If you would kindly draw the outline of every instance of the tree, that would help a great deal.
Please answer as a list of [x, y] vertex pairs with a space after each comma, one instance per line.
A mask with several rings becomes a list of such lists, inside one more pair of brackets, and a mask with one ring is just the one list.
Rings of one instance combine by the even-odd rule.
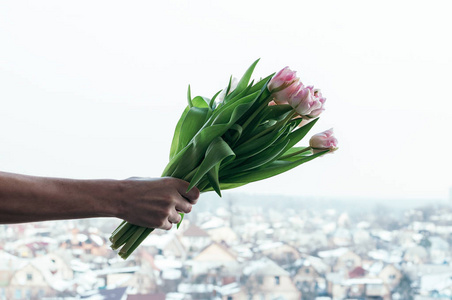
[[413, 300], [414, 298], [414, 291], [412, 287], [412, 282], [406, 274], [403, 274], [398, 286], [394, 289], [394, 294], [396, 294], [396, 293], [400, 296], [399, 299], [409, 300]]

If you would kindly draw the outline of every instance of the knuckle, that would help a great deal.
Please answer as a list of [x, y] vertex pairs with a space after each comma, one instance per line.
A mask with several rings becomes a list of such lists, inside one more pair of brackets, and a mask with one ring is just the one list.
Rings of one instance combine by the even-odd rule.
[[194, 189], [194, 200], [198, 199], [200, 195], [200, 193], [199, 189], [195, 188], [197, 189]]
[[165, 217], [165, 219], [169, 216], [171, 215], [171, 210], [169, 206], [163, 210], [163, 214]]
[[166, 194], [162, 197], [164, 202], [166, 206], [170, 206], [174, 201], [174, 197], [170, 194]]

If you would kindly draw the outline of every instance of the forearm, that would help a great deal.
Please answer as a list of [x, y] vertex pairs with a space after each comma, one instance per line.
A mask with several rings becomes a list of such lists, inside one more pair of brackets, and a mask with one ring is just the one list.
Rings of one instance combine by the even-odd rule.
[[0, 172], [0, 223], [4, 224], [9, 223], [16, 223], [40, 221], [97, 217], [112, 217], [117, 216], [120, 208], [121, 185], [119, 181], [111, 180], [81, 180], [50, 178], [29, 176]]

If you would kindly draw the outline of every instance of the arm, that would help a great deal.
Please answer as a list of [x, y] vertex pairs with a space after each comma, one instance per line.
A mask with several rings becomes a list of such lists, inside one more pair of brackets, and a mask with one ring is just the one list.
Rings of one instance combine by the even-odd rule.
[[177, 223], [181, 220], [178, 212], [189, 213], [199, 197], [199, 191], [195, 188], [186, 194], [188, 183], [182, 180], [174, 178], [160, 178], [148, 180], [80, 180], [39, 177], [0, 172], [0, 224], [53, 220], [99, 217], [117, 217], [137, 225], [154, 228], [170, 229], [173, 223]]

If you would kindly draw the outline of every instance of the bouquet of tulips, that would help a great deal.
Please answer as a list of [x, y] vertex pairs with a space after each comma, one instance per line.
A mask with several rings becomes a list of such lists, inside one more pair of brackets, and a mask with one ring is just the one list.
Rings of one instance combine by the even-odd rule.
[[[338, 148], [331, 129], [313, 136], [310, 141], [310, 146], [300, 147], [296, 145], [308, 132], [313, 127], [324, 108], [325, 99], [319, 91], [310, 86], [304, 86], [295, 73], [287, 67], [278, 72], [256, 82], [249, 82], [258, 60], [256, 60], [237, 83], [230, 79], [226, 89], [217, 93], [210, 99], [201, 96], [191, 97], [190, 86], [188, 90], [188, 104], [176, 126], [170, 150], [169, 162], [161, 175], [183, 179], [190, 183], [189, 190], [195, 186], [202, 192], [214, 191], [221, 196], [221, 190], [231, 189], [280, 174]], [[111, 235], [112, 249], [119, 249], [119, 255], [125, 260], [153, 230], [128, 223], [124, 220]]]

